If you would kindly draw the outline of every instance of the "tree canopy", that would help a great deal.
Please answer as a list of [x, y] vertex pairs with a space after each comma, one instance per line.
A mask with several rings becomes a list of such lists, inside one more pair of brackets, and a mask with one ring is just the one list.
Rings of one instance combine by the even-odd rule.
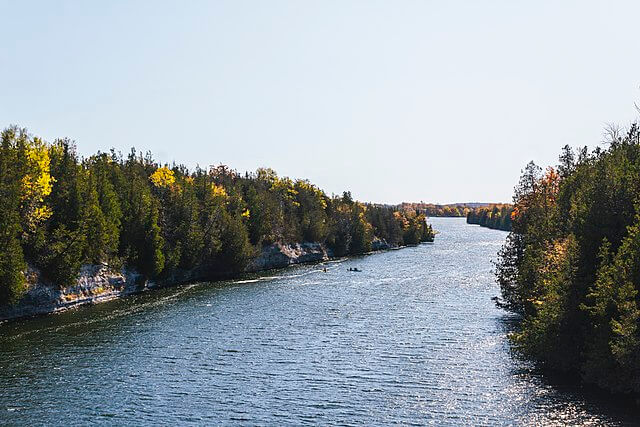
[[526, 166], [515, 190], [512, 229], [499, 255], [497, 274], [502, 294], [500, 305], [523, 316], [520, 332], [513, 336], [518, 349], [544, 366], [554, 369], [579, 373], [587, 381], [614, 392], [640, 393], [640, 301], [638, 297], [640, 286], [640, 132], [638, 124], [633, 124], [626, 133], [612, 135], [606, 149], [598, 148], [589, 153], [586, 148], [575, 151], [565, 146], [560, 157], [559, 165], [544, 170], [532, 163]]
[[102, 264], [114, 270], [125, 268], [134, 270], [148, 278], [169, 278], [178, 272], [197, 269], [212, 278], [241, 271], [265, 244], [310, 241], [324, 243], [338, 256], [371, 251], [373, 239], [384, 239], [392, 245], [414, 244], [433, 240], [434, 233], [423, 214], [411, 209], [362, 203], [353, 199], [348, 191], [340, 196], [330, 196], [308, 181], [279, 177], [274, 170], [262, 168], [253, 173], [242, 174], [223, 165], [192, 171], [182, 165], [158, 164], [149, 153], [143, 155], [134, 149], [126, 156], [113, 151], [80, 158], [72, 141], [63, 138], [48, 144], [24, 130], [11, 126], [2, 132], [0, 146], [0, 304], [12, 303], [20, 298], [27, 286], [25, 275], [28, 266], [39, 269], [43, 279], [58, 287], [73, 284], [83, 264]]
[[502, 204], [493, 205], [471, 209], [467, 214], [467, 223], [472, 224], [476, 224], [485, 227], [506, 231], [511, 231], [511, 226], [513, 211], [512, 205]]

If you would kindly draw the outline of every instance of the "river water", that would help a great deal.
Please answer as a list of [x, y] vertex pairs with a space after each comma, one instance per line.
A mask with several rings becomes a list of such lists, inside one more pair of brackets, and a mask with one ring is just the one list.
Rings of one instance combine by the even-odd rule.
[[[492, 276], [492, 262], [507, 233], [465, 224], [464, 219], [435, 218], [430, 221], [440, 233], [434, 243], [315, 265], [301, 266], [229, 282], [203, 283], [171, 288], [54, 315], [0, 324], [0, 425], [79, 424], [226, 424], [271, 425], [329, 424], [499, 425], [618, 424], [634, 423], [636, 415], [628, 405], [604, 401], [568, 383], [552, 382], [512, 355], [506, 335], [514, 326], [514, 319], [495, 307], [490, 299], [499, 293]], [[363, 272], [347, 272], [350, 267], [357, 267]]]

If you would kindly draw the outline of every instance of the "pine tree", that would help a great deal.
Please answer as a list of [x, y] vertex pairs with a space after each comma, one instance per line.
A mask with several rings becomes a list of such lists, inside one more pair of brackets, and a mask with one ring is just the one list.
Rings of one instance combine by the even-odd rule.
[[103, 262], [107, 260], [111, 249], [110, 245], [112, 244], [107, 226], [107, 222], [101, 208], [96, 185], [96, 177], [90, 173], [85, 182], [85, 196], [83, 201], [82, 224], [81, 228], [88, 244], [85, 247], [85, 253], [83, 259], [91, 263], [96, 264]]
[[25, 290], [25, 278], [23, 273], [26, 268], [22, 249], [19, 238], [22, 232], [22, 228], [20, 224], [19, 206], [20, 196], [20, 181], [17, 174], [16, 166], [18, 162], [16, 149], [14, 143], [16, 128], [11, 128], [2, 132], [0, 143], [0, 199], [3, 203], [0, 203], [0, 305], [16, 302]]

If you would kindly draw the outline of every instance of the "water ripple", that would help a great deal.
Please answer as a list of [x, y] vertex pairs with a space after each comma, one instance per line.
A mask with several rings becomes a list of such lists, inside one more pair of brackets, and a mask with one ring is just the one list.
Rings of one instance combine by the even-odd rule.
[[[214, 424], [279, 425], [333, 424], [346, 425], [554, 425], [563, 424], [620, 425], [636, 421], [635, 409], [588, 396], [575, 385], [552, 383], [511, 355], [506, 336], [513, 326], [513, 319], [493, 306], [491, 298], [497, 294], [490, 263], [505, 237], [503, 232], [468, 226], [460, 219], [434, 219], [435, 227], [441, 231], [435, 244], [328, 262], [326, 274], [317, 266], [301, 266], [250, 278], [221, 283], [199, 284], [161, 290], [46, 317], [0, 324], [0, 425], [84, 425], [93, 423], [137, 425], [191, 425]], [[361, 274], [346, 271], [350, 267], [362, 269]]]

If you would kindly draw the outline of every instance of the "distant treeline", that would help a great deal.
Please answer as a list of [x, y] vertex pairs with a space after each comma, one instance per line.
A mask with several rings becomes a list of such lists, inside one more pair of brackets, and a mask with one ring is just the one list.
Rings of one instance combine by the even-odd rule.
[[405, 203], [400, 204], [401, 209], [411, 209], [418, 210], [429, 217], [463, 217], [467, 216], [469, 212], [476, 208], [490, 206], [490, 203], [458, 203], [441, 205], [429, 203]]
[[512, 218], [513, 206], [506, 204], [498, 204], [486, 207], [481, 207], [470, 210], [467, 214], [467, 223], [471, 224], [475, 224], [493, 229], [508, 231], [511, 231], [512, 223]]
[[63, 139], [48, 143], [29, 135], [26, 130], [10, 127], [2, 132], [0, 150], [0, 304], [16, 301], [25, 290], [27, 266], [36, 267], [51, 284], [66, 286], [74, 282], [83, 264], [103, 264], [115, 270], [125, 267], [136, 271], [148, 278], [166, 278], [177, 272], [197, 268], [213, 276], [241, 271], [262, 246], [276, 242], [290, 243], [308, 241], [325, 243], [337, 256], [371, 251], [373, 239], [384, 239], [391, 245], [415, 244], [433, 240], [434, 233], [424, 214], [410, 209], [366, 204], [353, 200], [350, 193], [330, 197], [310, 182], [280, 177], [271, 169], [260, 169], [253, 173], [240, 174], [225, 166], [191, 170], [181, 165], [160, 165], [148, 154], [144, 155], [133, 149], [126, 157], [113, 151], [81, 159], [71, 141]]
[[521, 330], [512, 337], [516, 347], [544, 367], [577, 373], [586, 381], [615, 392], [640, 394], [640, 128], [636, 122], [626, 131], [611, 130], [607, 149], [599, 147], [589, 153], [586, 147], [575, 152], [567, 146], [563, 149], [558, 166], [544, 170], [532, 163], [526, 167], [515, 190], [512, 232], [508, 236], [499, 258], [497, 274], [502, 293], [502, 306], [522, 315]]

